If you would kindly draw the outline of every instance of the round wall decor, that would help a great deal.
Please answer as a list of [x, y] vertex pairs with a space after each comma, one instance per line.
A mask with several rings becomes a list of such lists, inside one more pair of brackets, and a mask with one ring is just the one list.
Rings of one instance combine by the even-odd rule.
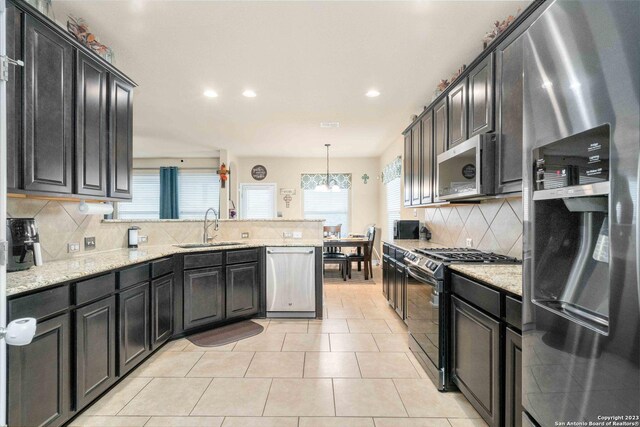
[[261, 165], [255, 165], [251, 170], [251, 175], [254, 180], [260, 181], [265, 179], [267, 175], [267, 170], [265, 166]]
[[474, 164], [466, 164], [462, 169], [462, 175], [467, 179], [474, 179], [476, 175], [476, 168]]

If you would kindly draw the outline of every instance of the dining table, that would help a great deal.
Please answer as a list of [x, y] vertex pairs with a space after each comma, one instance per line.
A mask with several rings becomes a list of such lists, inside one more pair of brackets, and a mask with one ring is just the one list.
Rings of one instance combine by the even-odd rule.
[[[369, 241], [367, 238], [359, 237], [324, 237], [324, 248], [356, 248], [358, 255], [364, 253], [364, 260], [369, 259]], [[369, 269], [365, 260], [364, 265], [364, 279], [369, 280]]]

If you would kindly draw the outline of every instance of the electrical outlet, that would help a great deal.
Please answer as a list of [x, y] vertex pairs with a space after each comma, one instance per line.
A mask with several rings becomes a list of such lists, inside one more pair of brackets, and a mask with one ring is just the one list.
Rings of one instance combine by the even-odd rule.
[[247, 232], [242, 232], [241, 234], [241, 238], [244, 239], [248, 239], [249, 237], [249, 233]]
[[417, 213], [417, 209], [413, 209], [413, 216], [416, 217], [417, 217], [418, 211]]
[[283, 232], [283, 238], [291, 238], [293, 237], [293, 233], [291, 232], [285, 232], [287, 231]]
[[138, 238], [138, 243], [147, 243], [148, 241], [148, 236], [144, 235], [139, 235]]
[[79, 252], [80, 250], [80, 243], [75, 243], [75, 242], [73, 243], [68, 243], [68, 253]]
[[84, 250], [92, 250], [96, 248], [96, 238], [93, 236], [89, 237], [85, 237], [84, 240]]
[[302, 232], [293, 232], [293, 238], [296, 239], [301, 239], [302, 237]]
[[466, 238], [466, 247], [471, 248], [473, 247], [473, 242], [472, 238]]

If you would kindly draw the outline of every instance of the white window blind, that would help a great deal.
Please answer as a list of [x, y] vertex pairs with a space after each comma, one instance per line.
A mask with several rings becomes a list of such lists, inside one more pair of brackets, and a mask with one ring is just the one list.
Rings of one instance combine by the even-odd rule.
[[118, 217], [121, 219], [159, 219], [160, 181], [159, 174], [153, 174], [137, 172], [134, 171], [132, 178], [132, 193], [133, 197], [131, 202], [122, 202], [118, 203]]
[[180, 219], [203, 219], [207, 209], [211, 207], [219, 211], [220, 176], [213, 171], [211, 172], [180, 170], [178, 177], [178, 199], [179, 215]]
[[339, 192], [320, 192], [313, 189], [305, 189], [303, 194], [304, 216], [305, 219], [325, 219], [325, 225], [330, 226], [341, 224], [341, 235], [346, 236], [349, 231], [349, 220], [350, 216], [349, 209], [349, 202], [350, 190], [344, 188]]
[[242, 219], [274, 219], [276, 212], [276, 202], [275, 198], [276, 188], [276, 184], [265, 184], [261, 185], [245, 184], [241, 184], [241, 201], [240, 214]]
[[401, 182], [400, 178], [394, 178], [394, 179], [385, 184], [386, 200], [387, 222], [387, 236], [389, 239], [393, 239], [393, 229], [394, 221], [400, 219], [401, 205]]

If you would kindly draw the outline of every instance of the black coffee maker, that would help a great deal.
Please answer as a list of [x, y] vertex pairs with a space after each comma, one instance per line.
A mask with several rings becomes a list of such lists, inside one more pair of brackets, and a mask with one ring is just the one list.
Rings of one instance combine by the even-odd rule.
[[25, 270], [30, 268], [34, 265], [39, 266], [43, 263], [36, 221], [32, 218], [7, 218], [7, 236], [9, 253], [7, 271], [9, 272]]

